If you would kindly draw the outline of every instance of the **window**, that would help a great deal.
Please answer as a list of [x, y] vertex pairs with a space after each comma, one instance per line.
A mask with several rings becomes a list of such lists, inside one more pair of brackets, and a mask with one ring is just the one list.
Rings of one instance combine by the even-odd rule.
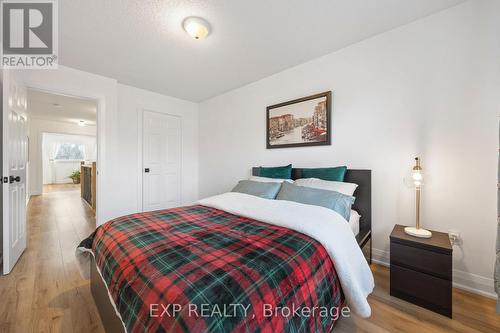
[[56, 151], [55, 160], [83, 160], [84, 158], [84, 146], [80, 144], [68, 143], [62, 143], [57, 146]]

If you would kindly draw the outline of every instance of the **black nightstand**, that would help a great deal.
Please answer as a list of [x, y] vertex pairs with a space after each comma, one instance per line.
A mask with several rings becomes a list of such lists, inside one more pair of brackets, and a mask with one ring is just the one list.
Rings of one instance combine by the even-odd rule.
[[419, 238], [408, 235], [404, 232], [404, 226], [396, 225], [390, 236], [390, 295], [397, 297], [451, 318], [452, 314], [452, 247], [447, 233], [433, 231], [430, 239]]

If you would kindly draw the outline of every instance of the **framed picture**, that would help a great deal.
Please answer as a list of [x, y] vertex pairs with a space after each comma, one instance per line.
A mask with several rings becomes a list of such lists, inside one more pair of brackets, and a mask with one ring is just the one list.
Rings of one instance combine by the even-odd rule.
[[267, 107], [267, 120], [266, 137], [268, 149], [277, 148], [295, 147], [325, 145], [331, 145], [331, 91], [326, 92], [302, 98], [278, 104]]

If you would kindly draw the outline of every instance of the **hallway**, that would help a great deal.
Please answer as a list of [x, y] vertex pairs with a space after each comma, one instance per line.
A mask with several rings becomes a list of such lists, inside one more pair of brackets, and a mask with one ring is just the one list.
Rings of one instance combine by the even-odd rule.
[[27, 248], [9, 276], [0, 276], [0, 332], [104, 332], [89, 289], [89, 282], [81, 278], [74, 255], [77, 244], [95, 229], [95, 220], [92, 210], [80, 197], [80, 185], [66, 184], [44, 186], [44, 194], [40, 196], [33, 196], [29, 202], [27, 218], [28, 238]]

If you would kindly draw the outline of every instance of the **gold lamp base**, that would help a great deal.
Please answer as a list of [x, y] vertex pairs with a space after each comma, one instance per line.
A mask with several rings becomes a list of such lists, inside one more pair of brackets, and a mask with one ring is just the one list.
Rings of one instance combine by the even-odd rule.
[[418, 228], [418, 229], [414, 227], [405, 227], [404, 231], [405, 231], [406, 234], [416, 237], [423, 238], [430, 238], [432, 237], [432, 233], [429, 231], [425, 229]]

